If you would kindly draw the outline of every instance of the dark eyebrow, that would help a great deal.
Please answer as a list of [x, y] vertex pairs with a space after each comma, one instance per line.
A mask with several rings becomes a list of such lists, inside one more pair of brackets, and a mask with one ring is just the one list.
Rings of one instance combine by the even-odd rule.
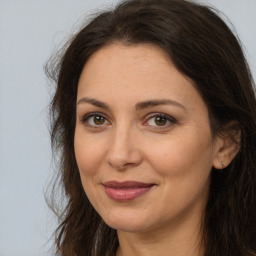
[[141, 110], [147, 108], [156, 106], [161, 105], [171, 105], [176, 106], [181, 108], [185, 111], [187, 112], [187, 109], [180, 103], [176, 101], [168, 99], [163, 99], [159, 100], [150, 100], [143, 102], [137, 103], [135, 107], [137, 111], [138, 110]]
[[[187, 110], [183, 105], [176, 101], [168, 99], [162, 99], [158, 100], [150, 100], [142, 102], [140, 102], [135, 105], [135, 109], [137, 110], [141, 110], [147, 108], [156, 106], [161, 105], [171, 105], [176, 106], [181, 108], [185, 111], [187, 112]], [[97, 107], [109, 110], [111, 108], [105, 103], [100, 101], [93, 98], [83, 97], [77, 102], [77, 106], [78, 105], [82, 103], [88, 103], [93, 105]]]
[[84, 97], [85, 98], [81, 98], [77, 103], [77, 105], [81, 104], [82, 103], [88, 103], [100, 108], [103, 108], [108, 110], [110, 109], [108, 105], [107, 104], [92, 98]]

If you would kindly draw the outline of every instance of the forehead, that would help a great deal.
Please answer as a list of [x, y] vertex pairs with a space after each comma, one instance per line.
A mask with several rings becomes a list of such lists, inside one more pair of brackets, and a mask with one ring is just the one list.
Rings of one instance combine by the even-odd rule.
[[[137, 76], [148, 76], [152, 73], [160, 72], [157, 69], [158, 66], [167, 66], [169, 62], [169, 68], [173, 66], [171, 61], [169, 57], [163, 50], [156, 46], [148, 44], [128, 45], [130, 46], [119, 43], [115, 43], [105, 46], [94, 53], [88, 60], [84, 67], [81, 77], [86, 80], [91, 79], [108, 78], [108, 73], [111, 74], [109, 78], [113, 77], [113, 74], [117, 74], [114, 78], [118, 77], [129, 78]], [[134, 69], [139, 72], [133, 73]]]
[[204, 104], [191, 79], [190, 79], [178, 71], [167, 54], [160, 48], [156, 46], [147, 44], [131, 45], [127, 46], [120, 43], [116, 43], [104, 47], [93, 54], [86, 63], [81, 74], [78, 87], [78, 98], [82, 96], [91, 97], [97, 97], [103, 100], [110, 100], [114, 102], [122, 100], [136, 101], [147, 100], [151, 98], [169, 98], [180, 101], [182, 103], [188, 103], [192, 107], [199, 102], [203, 107]]

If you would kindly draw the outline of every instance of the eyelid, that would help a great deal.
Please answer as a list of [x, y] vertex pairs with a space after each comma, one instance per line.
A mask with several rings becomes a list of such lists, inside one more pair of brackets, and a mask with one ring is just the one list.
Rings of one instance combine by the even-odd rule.
[[[177, 120], [173, 117], [167, 114], [159, 112], [154, 112], [148, 114], [144, 117], [145, 121], [143, 121], [142, 125], [145, 126], [155, 127], [153, 128], [155, 129], [164, 129], [168, 128], [174, 124], [177, 123]], [[82, 117], [80, 120], [83, 124], [89, 127], [96, 128], [100, 128], [107, 125], [111, 124], [111, 122], [109, 120], [108, 116], [107, 116], [101, 112], [91, 112], [82, 116]], [[157, 117], [162, 117], [166, 119], [166, 120], [170, 123], [162, 126], [154, 125], [149, 125], [147, 124], [150, 119]], [[96, 116], [100, 116], [104, 118], [107, 123], [105, 125], [105, 123], [101, 125], [92, 125], [87, 122], [89, 118], [93, 117]]]
[[[167, 114], [159, 112], [153, 112], [155, 113], [151, 113], [146, 116], [146, 120], [143, 124], [148, 122], [151, 118], [157, 117], [159, 116], [165, 118], [168, 122], [169, 120], [170, 124], [162, 126], [158, 126], [156, 125], [152, 127], [157, 127], [157, 129], [162, 129], [167, 128], [172, 125], [177, 123], [177, 120], [171, 116]], [[152, 126], [151, 124], [150, 126]]]
[[82, 123], [87, 125], [91, 127], [95, 127], [100, 128], [100, 127], [105, 125], [106, 124], [98, 125], [91, 125], [87, 123], [87, 120], [92, 117], [96, 116], [100, 116], [104, 118], [105, 118], [105, 120], [109, 123], [111, 122], [109, 121], [107, 116], [104, 114], [100, 112], [90, 112], [90, 113], [83, 115], [81, 119], [80, 120]]

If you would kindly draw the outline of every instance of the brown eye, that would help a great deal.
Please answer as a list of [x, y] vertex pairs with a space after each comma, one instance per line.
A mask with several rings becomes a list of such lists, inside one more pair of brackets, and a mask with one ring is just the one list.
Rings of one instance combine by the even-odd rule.
[[168, 115], [161, 113], [157, 114], [155, 114], [148, 118], [145, 124], [149, 126], [157, 128], [157, 127], [166, 128], [176, 123], [176, 119]]
[[103, 115], [95, 113], [91, 113], [87, 115], [80, 121], [86, 125], [90, 126], [91, 127], [103, 126], [104, 124], [104, 126], [109, 124], [108, 120], [103, 116]]
[[100, 125], [104, 124], [105, 120], [105, 118], [101, 116], [94, 116], [93, 122], [95, 123], [93, 124]]
[[156, 125], [158, 126], [162, 126], [166, 125], [167, 121], [167, 119], [161, 116], [159, 116], [155, 117], [155, 121], [154, 119]]

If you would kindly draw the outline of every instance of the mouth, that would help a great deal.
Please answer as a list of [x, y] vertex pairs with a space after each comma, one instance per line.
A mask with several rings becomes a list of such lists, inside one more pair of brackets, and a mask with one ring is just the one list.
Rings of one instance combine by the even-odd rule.
[[113, 181], [109, 181], [104, 183], [103, 184], [104, 188], [107, 195], [110, 199], [120, 202], [124, 202], [132, 200], [143, 195], [151, 190], [156, 184], [150, 183], [145, 183], [134, 181], [127, 181], [123, 182]]

